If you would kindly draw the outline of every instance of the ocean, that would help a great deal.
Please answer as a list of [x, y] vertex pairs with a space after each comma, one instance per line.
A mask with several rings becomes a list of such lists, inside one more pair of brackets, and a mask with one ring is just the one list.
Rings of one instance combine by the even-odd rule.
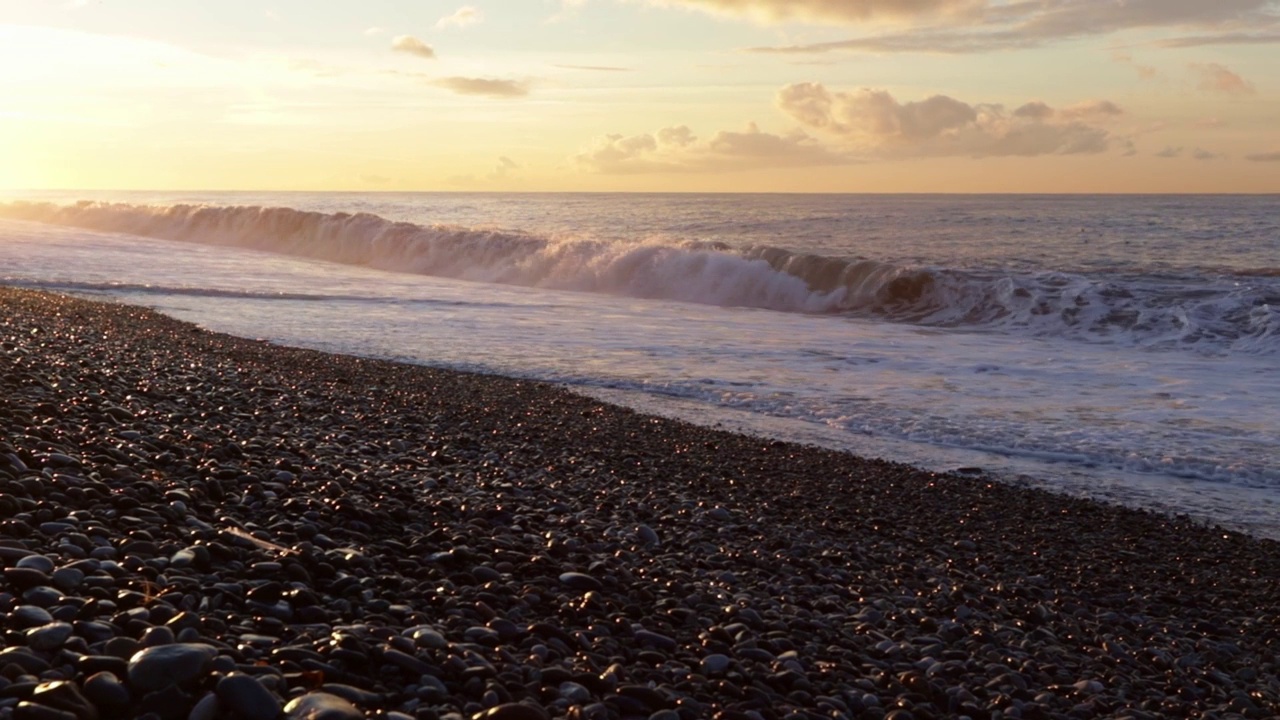
[[996, 478], [1194, 518], [1280, 539], [1280, 196], [896, 196], [673, 194], [260, 193], [28, 192], [0, 199], [0, 283], [141, 304], [214, 330], [290, 345], [553, 382], [601, 399], [692, 422], [904, 462], [939, 471], [987, 472]]

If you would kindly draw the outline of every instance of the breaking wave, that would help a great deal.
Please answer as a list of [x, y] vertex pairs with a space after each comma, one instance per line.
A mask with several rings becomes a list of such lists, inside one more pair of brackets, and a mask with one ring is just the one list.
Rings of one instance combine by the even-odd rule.
[[474, 281], [791, 312], [838, 314], [941, 327], [991, 327], [1092, 341], [1194, 349], [1202, 352], [1266, 354], [1280, 352], [1280, 273], [1275, 269], [1182, 276], [1081, 274], [1049, 270], [1030, 272], [909, 266], [866, 259], [849, 259], [806, 254], [770, 246], [736, 247], [721, 243], [658, 240], [631, 242], [546, 237], [529, 233], [390, 221], [371, 214], [322, 213], [275, 207], [157, 206], [87, 202], [66, 205], [32, 202], [0, 203], [0, 217], [171, 240], [246, 248], [373, 268]]

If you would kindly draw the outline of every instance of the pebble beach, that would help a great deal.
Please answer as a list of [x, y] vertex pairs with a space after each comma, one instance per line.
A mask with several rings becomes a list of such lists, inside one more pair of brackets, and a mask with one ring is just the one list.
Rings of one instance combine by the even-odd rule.
[[0, 720], [192, 719], [663, 720], [1190, 718], [1270, 718], [1280, 714], [1280, 545], [1203, 523], [1001, 484], [978, 475], [951, 475], [650, 417], [544, 384], [301, 350], [218, 334], [140, 308], [0, 287], [0, 623]]

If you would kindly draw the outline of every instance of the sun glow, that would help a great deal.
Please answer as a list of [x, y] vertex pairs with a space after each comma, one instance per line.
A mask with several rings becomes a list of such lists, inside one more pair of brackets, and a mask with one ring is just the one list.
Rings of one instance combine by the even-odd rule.
[[[549, 17], [547, 3], [512, 3], [454, 16], [418, 3], [273, 5], [270, 13], [251, 0], [158, 5], [137, 0], [85, 3], [50, 0], [6, 4], [0, 36], [0, 184], [15, 187], [177, 189], [515, 190], [889, 192], [1275, 192], [1280, 181], [1273, 158], [1280, 139], [1269, 114], [1278, 92], [1265, 48], [1230, 44], [1230, 27], [1221, 26], [1223, 44], [1172, 46], [1189, 25], [1181, 10], [1150, 7], [1140, 24], [1118, 10], [1092, 27], [1076, 9], [1015, 2], [1004, 32], [977, 33], [969, 16], [912, 10], [939, 3], [889, 3], [901, 12], [871, 19], [935, 23], [930, 34], [863, 37], [846, 4], [679, 0], [592, 3]], [[1183, 9], [1204, 27], [1217, 27], [1213, 10]], [[1018, 40], [1022, 26], [1050, 34]]]

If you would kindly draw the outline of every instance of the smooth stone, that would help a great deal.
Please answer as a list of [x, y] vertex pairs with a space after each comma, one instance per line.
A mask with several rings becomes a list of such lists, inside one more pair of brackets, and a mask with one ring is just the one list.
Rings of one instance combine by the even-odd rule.
[[634, 636], [637, 642], [650, 645], [657, 649], [669, 652], [674, 651], [678, 645], [675, 640], [665, 635], [642, 629], [635, 632]]
[[23, 599], [28, 603], [43, 608], [48, 608], [59, 602], [65, 596], [61, 591], [47, 585], [39, 585], [41, 586], [31, 587], [23, 592]]
[[79, 720], [75, 714], [29, 701], [21, 701], [14, 709], [12, 715], [13, 720]]
[[216, 720], [221, 713], [221, 709], [218, 697], [215, 693], [209, 692], [204, 695], [193, 707], [187, 717], [187, 720]]
[[43, 683], [36, 687], [31, 697], [32, 702], [51, 707], [71, 713], [79, 720], [98, 720], [99, 713], [96, 707], [81, 692], [74, 682], [66, 681], [53, 681]]
[[115, 674], [106, 671], [94, 673], [83, 682], [83, 693], [98, 708], [109, 717], [119, 717], [127, 710], [131, 703], [130, 693]]
[[74, 632], [73, 626], [65, 622], [55, 622], [31, 629], [26, 632], [28, 647], [39, 650], [50, 650], [60, 647]]
[[155, 646], [141, 650], [130, 658], [128, 669], [128, 682], [131, 687], [141, 692], [157, 690], [173, 685], [180, 685], [195, 679], [202, 675], [209, 664], [218, 652], [212, 645], [195, 643]]
[[559, 581], [563, 584], [573, 589], [585, 592], [602, 590], [603, 586], [600, 581], [586, 574], [577, 572], [564, 572], [559, 577]]
[[109, 638], [104, 647], [104, 651], [106, 654], [124, 659], [128, 659], [142, 649], [140, 643], [133, 638], [125, 636], [118, 636]]
[[12, 622], [20, 627], [30, 627], [47, 625], [54, 621], [53, 617], [46, 609], [33, 605], [21, 605], [14, 609], [10, 614], [10, 618]]
[[78, 530], [75, 526], [68, 523], [50, 521], [39, 524], [39, 529], [44, 535], [53, 536]]
[[216, 687], [217, 698], [238, 717], [244, 720], [274, 720], [281, 713], [281, 702], [254, 677], [240, 673], [232, 673], [219, 680]]
[[574, 703], [584, 703], [590, 700], [592, 692], [582, 685], [571, 681], [567, 681], [560, 684], [558, 690], [561, 697]]
[[312, 692], [291, 700], [283, 709], [287, 720], [364, 720], [365, 716], [363, 712], [346, 700], [332, 694], [321, 692]]
[[194, 550], [190, 548], [184, 548], [174, 553], [170, 558], [170, 567], [180, 569], [190, 567], [196, 560], [196, 554]]
[[51, 573], [55, 570], [55, 563], [49, 558], [43, 555], [35, 554], [24, 556], [15, 565], [15, 567], [33, 569], [38, 571], [47, 575]]
[[65, 592], [70, 592], [78, 588], [83, 581], [85, 576], [84, 572], [76, 568], [70, 567], [63, 567], [53, 571], [50, 577], [50, 582], [57, 588]]
[[0, 668], [12, 663], [17, 665], [28, 674], [38, 675], [50, 669], [50, 663], [32, 653], [26, 647], [9, 647], [0, 650]]
[[651, 528], [645, 525], [640, 525], [636, 531], [637, 536], [641, 542], [647, 545], [660, 545], [660, 539], [657, 533]]
[[721, 675], [727, 671], [731, 663], [731, 659], [722, 654], [710, 654], [701, 660], [701, 667], [704, 674], [710, 676]]
[[548, 720], [549, 716], [546, 711], [539, 707], [522, 703], [505, 703], [473, 715], [471, 720]]
[[349, 685], [338, 683], [326, 683], [317, 690], [340, 697], [358, 706], [377, 706], [382, 704], [385, 699], [383, 695]]
[[152, 714], [159, 720], [184, 720], [186, 714], [184, 710], [193, 704], [192, 698], [177, 685], [169, 685], [162, 689], [144, 695], [138, 706], [139, 719]]
[[140, 640], [142, 647], [153, 647], [172, 644], [175, 642], [175, 636], [173, 630], [166, 626], [156, 626], [147, 629], [143, 634]]
[[410, 636], [416, 646], [423, 648], [438, 649], [446, 649], [448, 646], [448, 641], [438, 632], [430, 628], [417, 628], [412, 631]]
[[47, 574], [39, 570], [32, 568], [12, 567], [3, 569], [3, 575], [6, 581], [11, 585], [19, 589], [23, 589], [46, 584], [51, 581]]
[[383, 651], [382, 659], [387, 662], [417, 675], [430, 674], [433, 669], [431, 665], [413, 656], [398, 650], [392, 649], [387, 649]]

